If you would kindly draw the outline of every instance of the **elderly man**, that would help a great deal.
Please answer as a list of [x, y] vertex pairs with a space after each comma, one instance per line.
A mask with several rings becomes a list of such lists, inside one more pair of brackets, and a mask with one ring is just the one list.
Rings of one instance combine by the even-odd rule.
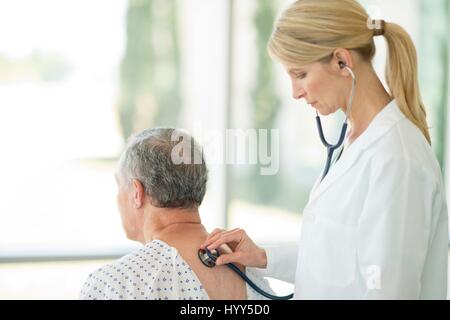
[[[224, 265], [208, 268], [202, 264], [197, 255], [198, 248], [206, 240], [208, 233], [202, 224], [198, 209], [206, 192], [207, 172], [201, 147], [187, 134], [172, 128], [155, 128], [146, 130], [132, 137], [120, 159], [116, 176], [118, 188], [117, 201], [124, 229], [128, 238], [144, 244], [141, 248], [91, 273], [81, 291], [80, 299], [263, 299], [236, 274]], [[267, 282], [256, 269], [246, 269], [247, 275], [264, 290], [271, 292]]]

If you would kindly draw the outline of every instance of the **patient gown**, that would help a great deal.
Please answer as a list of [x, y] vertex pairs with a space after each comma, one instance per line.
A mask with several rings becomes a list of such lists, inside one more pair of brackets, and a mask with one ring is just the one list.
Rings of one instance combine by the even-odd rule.
[[[99, 299], [128, 300], [201, 300], [209, 299], [208, 295], [194, 272], [179, 254], [177, 250], [160, 240], [154, 240], [142, 247], [112, 263], [106, 265], [91, 273], [85, 282], [81, 290], [80, 299], [94, 300]], [[256, 268], [246, 268], [246, 275], [257, 285], [266, 292], [274, 294], [267, 281]], [[247, 284], [247, 298], [251, 300], [266, 299]]]

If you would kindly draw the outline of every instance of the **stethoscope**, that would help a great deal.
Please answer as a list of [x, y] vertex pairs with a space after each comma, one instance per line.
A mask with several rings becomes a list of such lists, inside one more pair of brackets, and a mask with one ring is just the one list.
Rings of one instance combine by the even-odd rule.
[[[274, 300], [286, 300], [294, 298], [292, 294], [285, 296], [276, 296], [268, 293], [259, 288], [253, 281], [246, 276], [246, 274], [241, 271], [237, 266], [232, 263], [228, 263], [227, 266], [234, 271], [246, 282], [256, 291], [265, 297]], [[198, 252], [199, 259], [206, 267], [213, 268], [216, 264], [216, 259], [220, 256], [220, 252], [216, 249], [216, 250], [200, 249]]]
[[316, 110], [316, 122], [318, 129], [320, 138], [323, 144], [327, 149], [327, 161], [321, 178], [321, 182], [325, 178], [330, 168], [334, 151], [340, 147], [344, 141], [347, 129], [348, 123], [348, 117], [350, 113], [353, 98], [354, 94], [354, 90], [356, 81], [355, 76], [352, 70], [347, 66], [346, 66], [344, 62], [340, 61], [338, 65], [342, 68], [346, 68], [349, 72], [352, 78], [352, 85], [349, 102], [346, 112], [346, 118], [342, 127], [339, 139], [337, 143], [333, 145], [327, 142], [324, 135], [320, 118]]
[[[338, 142], [333, 145], [327, 142], [323, 132], [320, 118], [316, 110], [316, 121], [321, 141], [327, 149], [327, 161], [321, 180], [326, 176], [329, 171], [334, 151], [340, 147], [344, 141], [348, 123], [348, 115], [350, 114], [356, 81], [353, 71], [343, 62], [339, 62], [339, 66], [348, 70], [352, 78], [352, 85], [350, 98], [346, 113], [346, 118], [342, 127], [340, 136]], [[256, 284], [243, 273], [237, 266], [232, 263], [228, 263], [227, 266], [234, 271], [256, 291], [265, 297], [274, 300], [287, 300], [293, 298], [293, 294], [285, 296], [276, 296], [268, 293], [259, 288]], [[200, 249], [198, 252], [199, 259], [206, 267], [213, 268], [216, 264], [216, 259], [220, 256], [220, 252], [216, 249], [211, 251], [207, 249]]]

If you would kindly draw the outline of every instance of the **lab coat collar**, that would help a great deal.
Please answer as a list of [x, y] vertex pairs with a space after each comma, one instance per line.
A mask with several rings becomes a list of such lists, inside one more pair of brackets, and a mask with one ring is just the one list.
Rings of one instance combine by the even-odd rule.
[[377, 114], [367, 128], [343, 153], [339, 161], [338, 161], [333, 165], [325, 178], [320, 182], [321, 175], [312, 190], [309, 202], [314, 201], [346, 172], [351, 168], [365, 150], [386, 134], [396, 123], [405, 117], [394, 100], [392, 100]]

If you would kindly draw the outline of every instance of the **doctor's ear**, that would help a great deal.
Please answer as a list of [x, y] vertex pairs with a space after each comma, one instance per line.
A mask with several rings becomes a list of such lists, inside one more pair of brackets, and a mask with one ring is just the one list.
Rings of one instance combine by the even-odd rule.
[[352, 77], [353, 78], [355, 77], [353, 72], [350, 66], [348, 66], [345, 62], [341, 61], [338, 62], [339, 66], [340, 70], [341, 70], [345, 69], [344, 74], [345, 72], [345, 76], [349, 76], [348, 75]]
[[331, 61], [333, 65], [333, 68], [336, 72], [336, 68], [337, 66], [337, 70], [346, 70], [345, 66], [352, 68], [352, 63], [354, 58], [352, 55], [352, 51], [344, 48], [338, 48], [333, 51], [333, 52], [331, 56]]

